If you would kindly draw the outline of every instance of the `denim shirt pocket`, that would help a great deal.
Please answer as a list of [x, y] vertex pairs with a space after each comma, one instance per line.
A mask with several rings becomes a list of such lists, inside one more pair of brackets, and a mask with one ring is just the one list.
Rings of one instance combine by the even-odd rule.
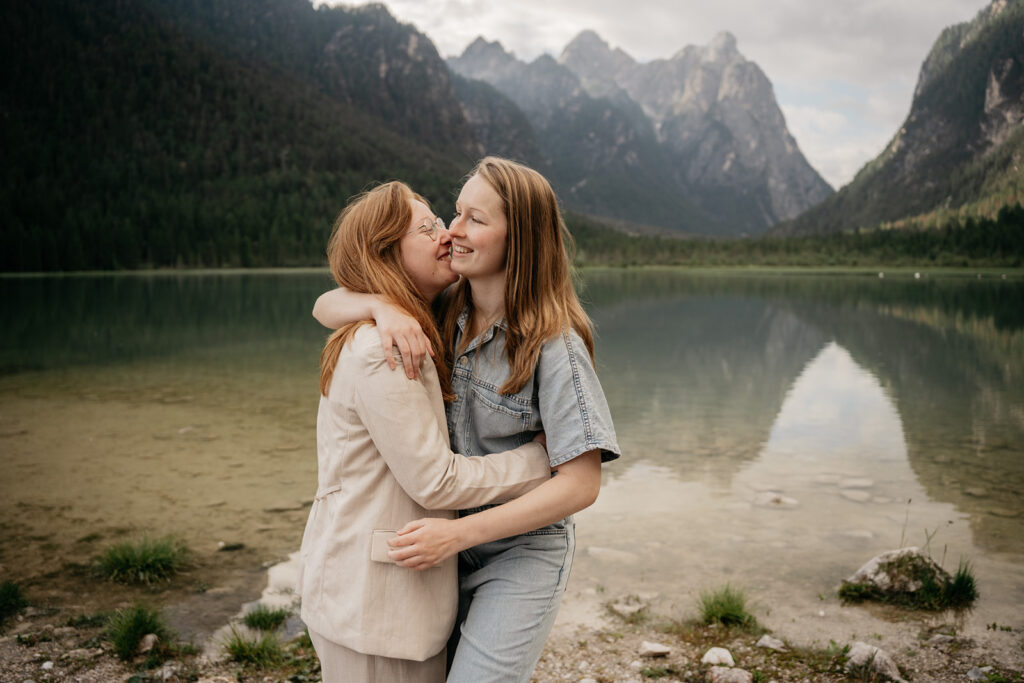
[[[517, 395], [503, 395], [492, 389], [477, 382], [471, 382], [473, 396], [468, 406], [462, 406], [469, 409], [476, 433], [482, 436], [486, 434], [486, 440], [515, 438], [517, 442], [513, 447], [517, 447], [533, 438], [533, 434], [529, 430], [531, 417], [533, 412], [529, 402], [529, 397], [524, 398]], [[484, 446], [491, 452], [506, 450], [510, 447], [495, 444], [495, 448], [485, 442]]]

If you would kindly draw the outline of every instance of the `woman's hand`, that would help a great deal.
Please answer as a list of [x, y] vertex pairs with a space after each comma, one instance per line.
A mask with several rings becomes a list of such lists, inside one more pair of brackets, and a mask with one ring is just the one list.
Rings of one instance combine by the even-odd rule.
[[373, 314], [389, 366], [393, 371], [397, 366], [392, 351], [393, 346], [397, 346], [401, 355], [407, 377], [414, 380], [418, 377], [419, 368], [428, 353], [432, 358], [434, 354], [430, 341], [415, 318], [407, 314], [402, 310], [386, 302], [378, 302], [373, 308]]
[[393, 548], [387, 555], [399, 565], [416, 570], [424, 570], [438, 565], [464, 548], [460, 546], [458, 530], [458, 521], [439, 518], [424, 518], [407, 523], [388, 543]]

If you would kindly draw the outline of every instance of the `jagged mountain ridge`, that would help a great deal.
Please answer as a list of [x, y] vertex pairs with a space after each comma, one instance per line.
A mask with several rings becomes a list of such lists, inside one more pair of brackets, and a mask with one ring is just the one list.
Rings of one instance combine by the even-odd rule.
[[[570, 187], [570, 199], [593, 211], [593, 201], [615, 191], [614, 182], [595, 197], [586, 195], [586, 186], [616, 167], [642, 185], [640, 193], [656, 190], [649, 201], [633, 202], [630, 193], [617, 192], [619, 209], [641, 204], [641, 210], [622, 211], [618, 216], [705, 234], [731, 235], [760, 233], [784, 217], [791, 217], [828, 196], [832, 190], [805, 160], [788, 132], [766, 76], [755, 65], [741, 57], [730, 34], [723, 34], [706, 48], [687, 46], [672, 58], [641, 65], [620, 49], [612, 49], [592, 31], [583, 32], [567, 46], [557, 62], [545, 54], [527, 65], [497, 43], [478, 38], [458, 57], [447, 60], [454, 72], [490, 83], [522, 108], [549, 150], [557, 149], [559, 157], [549, 154], [558, 179]], [[585, 126], [580, 112], [600, 110], [599, 121], [612, 124], [609, 137]], [[673, 198], [689, 207], [656, 214], [654, 207]]]
[[948, 27], [939, 36], [922, 65], [908, 117], [883, 151], [860, 170], [854, 180], [832, 197], [793, 220], [777, 226], [772, 232], [782, 235], [824, 233], [871, 227], [941, 209], [955, 209], [973, 202], [989, 201], [996, 207], [1019, 199], [1024, 185], [1024, 49], [1024, 0], [994, 0], [971, 21]]
[[[686, 46], [668, 59], [658, 59], [641, 65], [620, 49], [612, 50], [595, 32], [585, 30], [564, 49], [559, 61], [581, 76], [586, 87], [598, 92], [621, 90], [641, 106], [655, 126], [659, 141], [671, 150], [680, 180], [699, 189], [698, 197], [723, 186], [750, 188], [749, 196], [757, 200], [748, 210], [760, 213], [768, 225], [796, 215], [831, 195], [832, 189], [807, 162], [786, 127], [785, 120], [775, 100], [771, 83], [756, 64], [745, 59], [737, 48], [735, 37], [727, 32], [720, 33], [706, 46]], [[703, 208], [718, 212], [726, 208], [712, 204]]]
[[[498, 43], [476, 39], [459, 58], [450, 58], [447, 62], [455, 73], [472, 81], [488, 83], [514, 103], [524, 114], [534, 132], [543, 156], [538, 165], [550, 178], [560, 197], [570, 208], [594, 215], [619, 219], [634, 226], [659, 226], [664, 229], [697, 233], [724, 232], [729, 227], [703, 212], [673, 183], [671, 170], [649, 122], [635, 104], [632, 112], [607, 99], [590, 97], [570, 70], [545, 55], [528, 64], [516, 59]], [[527, 158], [526, 154], [512, 154], [517, 158]], [[478, 136], [488, 135], [487, 130], [480, 130]]]

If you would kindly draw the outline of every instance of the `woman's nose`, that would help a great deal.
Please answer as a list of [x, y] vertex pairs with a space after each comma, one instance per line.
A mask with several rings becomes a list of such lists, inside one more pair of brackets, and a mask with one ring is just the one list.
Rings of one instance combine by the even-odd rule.
[[442, 227], [438, 229], [438, 241], [442, 244], [446, 244], [451, 242], [452, 238], [450, 233], [450, 229]]
[[462, 225], [461, 216], [457, 216], [451, 220], [448, 226], [448, 231], [451, 235], [456, 236], [464, 236], [464, 232], [462, 229]]

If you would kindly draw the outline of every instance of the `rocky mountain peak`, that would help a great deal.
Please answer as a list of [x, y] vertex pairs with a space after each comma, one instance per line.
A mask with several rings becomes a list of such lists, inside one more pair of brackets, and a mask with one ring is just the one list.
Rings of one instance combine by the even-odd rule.
[[499, 63], [507, 63], [515, 61], [514, 55], [504, 49], [500, 42], [496, 41], [488, 41], [479, 35], [475, 40], [468, 45], [463, 52], [460, 58], [468, 60], [481, 60], [486, 63], [498, 64]]
[[614, 49], [595, 32], [589, 29], [581, 32], [565, 47], [559, 59], [561, 63], [580, 75], [586, 70], [587, 78], [595, 79], [598, 75], [608, 78], [621, 71], [635, 65], [633, 58], [619, 48]]
[[726, 30], [718, 33], [706, 47], [702, 50], [705, 61], [720, 62], [727, 62], [732, 61], [738, 57], [742, 59], [737, 47], [737, 42], [735, 36]]

